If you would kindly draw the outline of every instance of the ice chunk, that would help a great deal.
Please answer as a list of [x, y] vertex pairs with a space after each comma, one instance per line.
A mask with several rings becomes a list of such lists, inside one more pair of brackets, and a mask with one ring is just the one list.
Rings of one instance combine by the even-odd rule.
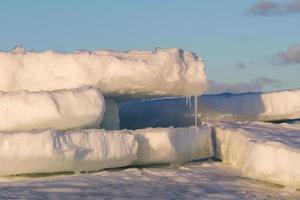
[[170, 163], [178, 163], [211, 157], [213, 153], [211, 138], [211, 129], [207, 127], [191, 127], [187, 128], [152, 128], [142, 129], [131, 131], [136, 138], [139, 146], [138, 151], [138, 159], [132, 164], [139, 165], [155, 164]]
[[0, 175], [32, 173], [46, 173], [72, 171], [93, 171], [108, 168], [112, 168], [126, 166], [132, 163], [137, 157], [137, 143], [134, 137], [127, 131], [108, 131], [96, 129], [72, 131], [68, 132], [61, 132], [50, 129], [42, 131], [23, 132], [11, 133], [0, 133]]
[[300, 89], [295, 90], [290, 90], [274, 92], [258, 93], [227, 94], [215, 95], [208, 95], [200, 97], [200, 111], [203, 118], [211, 119], [234, 120], [248, 120], [271, 121], [293, 119], [300, 118]]
[[244, 176], [259, 180], [278, 184], [296, 189], [300, 189], [300, 127], [295, 126], [267, 124], [268, 123], [250, 122], [228, 123], [222, 122], [215, 122], [211, 124], [214, 127], [213, 136], [216, 140], [216, 156], [240, 170]]
[[133, 51], [125, 52], [103, 51], [78, 51], [74, 53], [60, 53], [52, 51], [38, 52], [29, 52], [17, 50], [10, 53], [0, 52], [0, 90], [6, 91], [25, 90], [33, 91], [46, 90], [53, 90], [65, 88], [76, 88], [85, 85], [95, 86], [101, 89], [104, 96], [125, 98], [130, 97], [172, 96], [198, 96], [206, 90], [207, 86], [207, 82], [204, 67], [203, 60], [194, 54], [180, 49], [158, 49], [153, 52], [149, 51]]
[[148, 100], [137, 100], [127, 101], [119, 103], [120, 121], [120, 127], [131, 129], [150, 127], [164, 127], [173, 126], [178, 127], [194, 125], [195, 108], [197, 111], [199, 120], [226, 120], [230, 121], [241, 120], [272, 121], [300, 118], [300, 89], [298, 90], [292, 90], [276, 92], [262, 93], [225, 94], [215, 95], [203, 95], [198, 98], [198, 108], [196, 108], [194, 102], [191, 102], [191, 106], [187, 105], [185, 98], [168, 98]]
[[119, 115], [119, 111], [118, 106], [114, 100], [110, 99], [105, 99], [105, 110], [102, 122], [100, 127], [107, 130], [118, 130], [120, 129], [119, 122], [120, 124]]
[[53, 128], [61, 130], [76, 128], [92, 128], [99, 127], [102, 119], [105, 107], [104, 99], [98, 90], [99, 89], [84, 87], [83, 88], [64, 90], [60, 90], [49, 92], [45, 91], [35, 92], [22, 91], [8, 92], [0, 92], [0, 131], [24, 130], [50, 128]]

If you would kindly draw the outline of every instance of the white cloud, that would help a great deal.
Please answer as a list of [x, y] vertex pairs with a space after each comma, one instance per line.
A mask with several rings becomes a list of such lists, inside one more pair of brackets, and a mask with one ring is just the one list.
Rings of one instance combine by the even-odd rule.
[[272, 62], [275, 64], [282, 64], [280, 65], [287, 64], [300, 64], [300, 45], [298, 44], [292, 44], [288, 49], [282, 52], [280, 52], [272, 58]]
[[300, 13], [300, 0], [292, 0], [281, 3], [279, 3], [272, 1], [259, 1], [255, 3], [250, 7], [246, 13], [248, 14], [257, 15], [272, 15], [285, 14], [296, 13]]

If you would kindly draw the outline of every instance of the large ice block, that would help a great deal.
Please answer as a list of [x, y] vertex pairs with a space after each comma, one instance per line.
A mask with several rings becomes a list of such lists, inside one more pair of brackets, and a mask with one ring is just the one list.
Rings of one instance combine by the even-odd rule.
[[84, 171], [94, 171], [106, 168], [122, 167], [131, 164], [137, 157], [137, 143], [133, 135], [126, 131], [107, 131], [98, 129], [81, 130], [66, 132], [62, 132], [51, 129], [46, 129], [48, 130], [40, 131], [5, 133], [0, 132], [0, 175], [22, 174], [31, 173], [47, 173], [73, 171], [77, 172]]
[[190, 52], [175, 48], [171, 49], [162, 49], [158, 48], [154, 51], [131, 51], [127, 52], [105, 51], [79, 51], [72, 53], [61, 53], [52, 51], [38, 52], [28, 52], [22, 49], [18, 48], [10, 53], [4, 52], [0, 52], [0, 90], [6, 91], [25, 90], [33, 91], [46, 90], [53, 90], [67, 88], [76, 88], [85, 85], [91, 85], [99, 88], [105, 97], [123, 98], [163, 96], [198, 96], [206, 90], [207, 84], [203, 60], [194, 54]]
[[138, 149], [138, 159], [132, 164], [137, 165], [159, 164], [166, 163], [178, 163], [212, 157], [213, 153], [212, 143], [211, 136], [211, 129], [207, 127], [199, 127], [177, 128], [154, 128], [140, 129], [131, 132], [136, 138], [139, 146]]
[[208, 95], [202, 96], [199, 100], [199, 109], [202, 115], [202, 119], [233, 120], [245, 120], [272, 121], [294, 119], [300, 118], [300, 88], [295, 90], [290, 90], [271, 92], [252, 93], [232, 94]]
[[89, 87], [84, 87], [82, 88], [65, 90], [31, 92], [26, 91], [4, 92], [0, 92], [0, 131], [26, 130], [37, 129], [52, 128], [62, 130], [77, 128], [94, 128], [99, 127], [102, 119], [105, 108], [105, 104], [104, 99], [98, 89]]
[[296, 189], [300, 189], [300, 127], [288, 125], [282, 125], [254, 122], [240, 122], [236, 123], [224, 122], [211, 122], [211, 126], [213, 127], [213, 137], [216, 141], [215, 145], [216, 149], [216, 156], [225, 162], [230, 164], [241, 171], [244, 176], [259, 180], [278, 184]]

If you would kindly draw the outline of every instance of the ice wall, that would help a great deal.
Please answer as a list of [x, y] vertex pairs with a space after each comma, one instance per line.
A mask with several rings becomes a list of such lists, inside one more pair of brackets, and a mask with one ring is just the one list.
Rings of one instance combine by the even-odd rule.
[[107, 131], [96, 129], [72, 131], [68, 132], [61, 132], [50, 129], [42, 131], [21, 132], [7, 133], [0, 133], [0, 175], [22, 174], [31, 173], [47, 173], [73, 171], [77, 172], [84, 171], [94, 171], [106, 168], [112, 168], [126, 166], [132, 163], [137, 157], [137, 143], [133, 135], [126, 131]]
[[138, 159], [132, 164], [137, 165], [159, 164], [166, 163], [179, 163], [211, 157], [213, 154], [212, 142], [211, 137], [211, 129], [207, 127], [204, 127], [200, 127], [178, 128], [154, 128], [140, 129], [131, 132], [136, 137], [138, 144]]
[[62, 130], [77, 128], [99, 127], [102, 119], [105, 108], [105, 104], [104, 99], [98, 89], [87, 87], [68, 90], [58, 90], [49, 92], [45, 91], [33, 92], [24, 91], [6, 92], [0, 92], [0, 130], [3, 131], [24, 130], [37, 129], [52, 128]]
[[120, 125], [119, 115], [119, 111], [117, 103], [114, 100], [110, 99], [105, 99], [105, 110], [102, 122], [101, 123], [100, 127], [107, 130], [119, 130], [120, 128], [119, 123]]
[[228, 163], [240, 170], [244, 176], [255, 179], [282, 185], [295, 189], [300, 189], [300, 128], [295, 126], [294, 127], [287, 125], [278, 125], [254, 122], [243, 122], [235, 123], [215, 122], [210, 124], [213, 128], [213, 137], [216, 141], [215, 147], [216, 152], [216, 156], [223, 160], [223, 162]]
[[[264, 93], [254, 93], [232, 94], [208, 95], [203, 95], [198, 98], [198, 121], [209, 120], [227, 120], [231, 121], [240, 120], [273, 121], [279, 120], [294, 119], [300, 118], [300, 90], [288, 90], [286, 91]], [[150, 127], [164, 127], [173, 126], [178, 127], [194, 125], [194, 116], [195, 112], [194, 101], [186, 98], [163, 98], [165, 99], [143, 100], [136, 100], [123, 102], [119, 103], [120, 121], [120, 127], [125, 128], [132, 129]]]
[[76, 88], [85, 85], [89, 85], [98, 87], [105, 97], [123, 98], [163, 96], [198, 96], [206, 90], [207, 86], [207, 82], [202, 59], [192, 53], [175, 48], [171, 49], [161, 49], [159, 48], [154, 51], [132, 51], [126, 52], [104, 51], [78, 51], [74, 53], [61, 53], [52, 51], [38, 52], [28, 52], [23, 49], [18, 48], [9, 53], [0, 52], [0, 90], [4, 91], [27, 90], [31, 91], [48, 90], [53, 90], [67, 88]]

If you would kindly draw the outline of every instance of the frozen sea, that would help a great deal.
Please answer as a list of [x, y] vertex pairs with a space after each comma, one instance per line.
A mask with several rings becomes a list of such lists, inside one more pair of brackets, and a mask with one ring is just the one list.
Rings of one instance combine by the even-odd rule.
[[126, 168], [122, 169], [106, 170], [95, 173], [74, 175], [66, 175], [34, 178], [16, 177], [13, 178], [9, 177], [1, 179], [0, 188], [0, 199], [277, 199], [300, 199], [300, 191], [292, 191], [277, 185], [252, 180], [246, 178], [242, 178], [240, 174], [229, 166], [221, 162], [208, 160], [190, 163], [178, 167], [173, 165], [163, 165], [151, 166], [144, 168]]

